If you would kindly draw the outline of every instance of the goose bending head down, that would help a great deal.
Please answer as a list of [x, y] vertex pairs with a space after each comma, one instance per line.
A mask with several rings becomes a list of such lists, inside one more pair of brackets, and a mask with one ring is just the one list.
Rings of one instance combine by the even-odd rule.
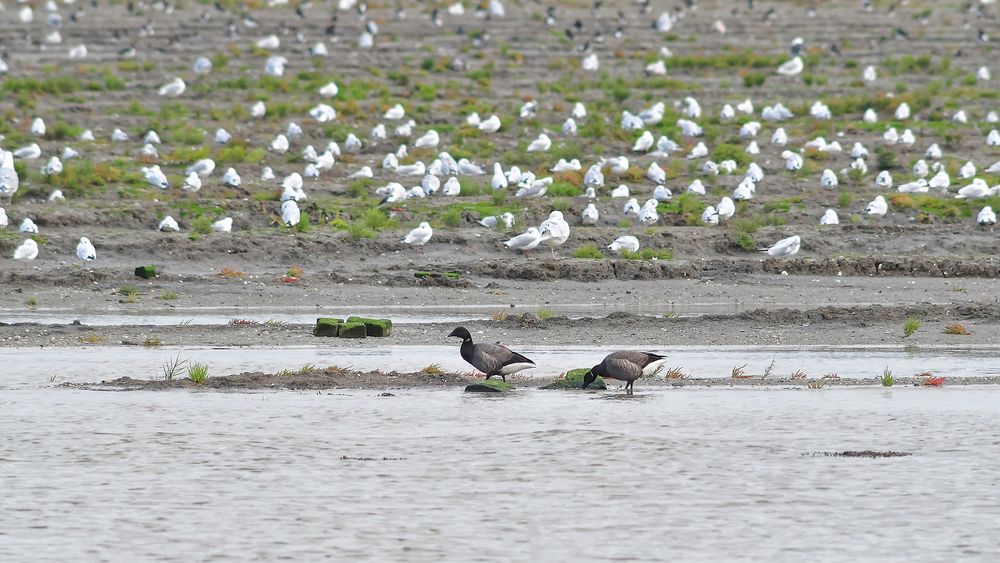
[[628, 393], [632, 393], [634, 382], [642, 376], [649, 376], [655, 373], [666, 361], [665, 357], [657, 354], [630, 350], [631, 351], [618, 351], [607, 355], [601, 363], [595, 366], [584, 375], [584, 382], [581, 388], [586, 389], [598, 376], [627, 382], [625, 388]]
[[450, 332], [449, 337], [461, 338], [462, 342], [460, 351], [462, 358], [474, 367], [485, 374], [487, 380], [498, 374], [504, 382], [506, 376], [523, 370], [536, 367], [534, 362], [522, 355], [512, 351], [502, 345], [485, 343], [474, 344], [469, 330], [463, 327], [459, 327]]

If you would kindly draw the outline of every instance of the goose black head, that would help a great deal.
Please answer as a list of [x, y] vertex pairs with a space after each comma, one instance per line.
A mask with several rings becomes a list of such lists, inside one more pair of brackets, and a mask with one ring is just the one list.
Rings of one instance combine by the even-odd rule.
[[592, 383], [596, 380], [597, 376], [597, 372], [601, 366], [595, 366], [584, 375], [584, 380], [583, 384], [581, 388], [585, 389]]
[[456, 327], [449, 335], [449, 337], [455, 337], [462, 338], [463, 342], [472, 340], [471, 335], [467, 329], [463, 327]]

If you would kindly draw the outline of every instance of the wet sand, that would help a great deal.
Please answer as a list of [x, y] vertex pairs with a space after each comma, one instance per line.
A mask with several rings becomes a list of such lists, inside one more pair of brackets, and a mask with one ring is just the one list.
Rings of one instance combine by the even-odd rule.
[[[441, 374], [384, 372], [359, 372], [333, 366], [304, 373], [287, 374], [245, 373], [208, 378], [198, 384], [182, 377], [170, 380], [144, 380], [127, 377], [88, 383], [65, 383], [60, 387], [108, 391], [162, 391], [173, 390], [246, 392], [287, 390], [296, 391], [356, 390], [381, 391], [448, 388], [462, 388], [483, 381], [482, 375], [446, 373]], [[784, 388], [819, 389], [838, 386], [882, 386], [877, 378], [868, 379], [828, 377], [800, 378], [763, 376], [758, 374], [731, 378], [704, 378], [688, 377], [669, 379], [654, 376], [640, 379], [636, 385], [637, 393], [646, 388]], [[511, 393], [519, 389], [540, 389], [557, 382], [560, 378], [519, 376], [506, 379], [517, 388], [503, 393]], [[1000, 385], [1000, 376], [985, 377], [947, 377], [947, 386]], [[934, 387], [925, 376], [895, 377], [894, 386], [919, 386]], [[607, 391], [592, 389], [560, 389], [559, 392], [602, 393]], [[613, 380], [606, 380], [609, 391], [616, 391], [624, 385]]]

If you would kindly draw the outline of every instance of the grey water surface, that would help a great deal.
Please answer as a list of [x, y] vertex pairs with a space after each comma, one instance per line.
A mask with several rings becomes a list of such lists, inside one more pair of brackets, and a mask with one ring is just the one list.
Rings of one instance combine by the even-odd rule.
[[[321, 368], [334, 365], [361, 370], [415, 372], [433, 363], [447, 371], [464, 372], [473, 369], [460, 358], [457, 341], [450, 345], [382, 345], [377, 342], [348, 348], [323, 346], [218, 348], [200, 347], [90, 347], [0, 348], [0, 389], [41, 387], [68, 382], [94, 382], [126, 376], [141, 379], [162, 378], [162, 364], [176, 357], [208, 365], [213, 375], [228, 375], [249, 371], [275, 372], [311, 364]], [[799, 369], [814, 379], [833, 372], [843, 378], [873, 378], [888, 367], [898, 377], [927, 371], [946, 376], [1000, 376], [1000, 350], [994, 347], [870, 347], [866, 348], [825, 346], [774, 347], [678, 346], [653, 349], [668, 355], [668, 366], [680, 368], [691, 377], [731, 377], [733, 367], [743, 366], [746, 374], [761, 375], [770, 367], [772, 377], [787, 377]], [[567, 370], [596, 365], [609, 350], [603, 347], [583, 346], [526, 346], [516, 348], [539, 366], [523, 373], [530, 376], [554, 376]]]
[[[995, 560], [1000, 556], [1000, 487], [994, 486], [1000, 455], [995, 421], [1000, 417], [1000, 386], [938, 388], [718, 389], [642, 389], [630, 399], [621, 394], [522, 390], [501, 398], [472, 396], [456, 389], [398, 391], [390, 398], [373, 391], [319, 393], [107, 392], [45, 388], [0, 391], [0, 561], [234, 561], [286, 559], [295, 561], [652, 560], [914, 561]], [[826, 457], [812, 454], [845, 450], [894, 450], [913, 455], [884, 459]]]

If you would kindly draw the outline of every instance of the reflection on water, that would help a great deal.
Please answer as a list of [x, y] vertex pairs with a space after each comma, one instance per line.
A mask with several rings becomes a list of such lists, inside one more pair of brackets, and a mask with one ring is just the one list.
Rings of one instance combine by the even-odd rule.
[[[501, 401], [468, 396], [457, 390], [396, 391], [394, 397], [377, 397], [378, 392], [290, 393], [91, 392], [55, 388], [0, 392], [0, 480], [5, 491], [0, 523], [0, 561], [75, 560], [245, 561], [249, 559], [334, 560], [680, 560], [953, 560], [961, 556], [990, 561], [1000, 556], [1000, 488], [993, 486], [998, 456], [993, 429], [1000, 412], [1000, 389], [992, 387], [790, 390], [664, 389], [642, 392], [636, 400], [603, 400], [607, 394], [525, 391]], [[912, 451], [913, 456], [875, 460], [808, 456], [812, 451], [870, 450]]]
[[[464, 372], [473, 369], [459, 356], [459, 348], [456, 342], [449, 345], [395, 345], [352, 348], [312, 346], [272, 348], [217, 348], [195, 347], [179, 348], [101, 347], [57, 348], [0, 348], [0, 388], [35, 388], [63, 382], [90, 382], [127, 376], [143, 379], [160, 378], [163, 363], [177, 356], [209, 365], [212, 375], [226, 375], [248, 371], [275, 372], [311, 364], [320, 367], [335, 365], [362, 370], [413, 372], [437, 363], [446, 371]], [[670, 365], [693, 377], [731, 377], [732, 367], [746, 364], [745, 374], [761, 375], [770, 365], [773, 377], [787, 377], [799, 369], [814, 379], [831, 372], [845, 378], [869, 378], [880, 375], [887, 366], [899, 377], [925, 371], [947, 376], [1000, 376], [996, 348], [921, 348], [917, 349], [875, 348], [860, 349], [825, 347], [791, 349], [759, 347], [662, 347], [657, 350], [668, 355]], [[517, 350], [536, 362], [539, 367], [522, 373], [535, 376], [553, 376], [574, 368], [589, 367], [600, 362], [608, 350], [577, 346], [561, 347], [518, 346]]]

